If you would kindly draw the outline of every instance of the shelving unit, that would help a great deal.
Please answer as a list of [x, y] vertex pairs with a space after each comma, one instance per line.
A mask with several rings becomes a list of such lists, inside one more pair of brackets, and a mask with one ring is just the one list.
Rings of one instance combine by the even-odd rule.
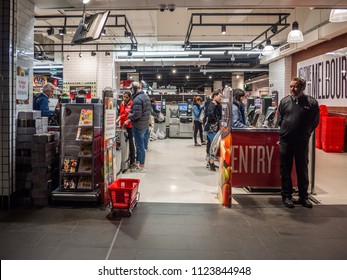
[[101, 170], [102, 166], [103, 120], [103, 109], [102, 104], [63, 104], [61, 118], [60, 151], [60, 163], [59, 186], [56, 190], [52, 192], [52, 200], [97, 201], [100, 193], [99, 185], [102, 181]]

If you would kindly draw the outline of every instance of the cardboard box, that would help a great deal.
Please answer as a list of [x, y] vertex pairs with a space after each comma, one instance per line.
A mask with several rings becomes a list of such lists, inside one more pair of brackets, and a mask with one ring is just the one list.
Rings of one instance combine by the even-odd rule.
[[46, 133], [42, 134], [35, 134], [33, 137], [33, 143], [47, 143], [54, 142], [54, 135], [50, 133]]
[[35, 120], [36, 118], [41, 117], [41, 111], [33, 110], [29, 111], [22, 111], [18, 112], [18, 119], [28, 119]]
[[17, 127], [17, 133], [18, 137], [20, 135], [34, 135], [36, 132], [36, 128], [34, 127]]

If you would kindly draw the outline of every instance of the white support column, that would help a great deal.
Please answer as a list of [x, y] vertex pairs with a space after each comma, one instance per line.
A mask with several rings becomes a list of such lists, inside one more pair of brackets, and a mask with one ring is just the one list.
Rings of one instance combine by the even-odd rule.
[[213, 90], [222, 89], [223, 89], [222, 81], [214, 81], [213, 84]]
[[232, 79], [231, 87], [235, 89], [237, 89], [235, 88], [244, 89], [244, 73], [242, 72], [233, 72], [232, 74], [231, 81]]

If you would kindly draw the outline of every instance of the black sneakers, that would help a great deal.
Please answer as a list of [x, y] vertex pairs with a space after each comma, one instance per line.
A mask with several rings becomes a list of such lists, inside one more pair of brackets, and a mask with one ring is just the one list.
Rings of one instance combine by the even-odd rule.
[[209, 164], [209, 170], [212, 171], [216, 171], [216, 167], [214, 163], [213, 164]]
[[292, 208], [294, 208], [294, 204], [292, 200], [291, 199], [287, 197], [288, 198], [283, 199], [283, 204], [284, 202], [285, 207]]
[[308, 208], [312, 208], [313, 206], [311, 202], [307, 199], [300, 199], [299, 198], [298, 203], [303, 205], [304, 207]]
[[197, 143], [193, 144], [196, 146], [201, 146], [201, 144]]

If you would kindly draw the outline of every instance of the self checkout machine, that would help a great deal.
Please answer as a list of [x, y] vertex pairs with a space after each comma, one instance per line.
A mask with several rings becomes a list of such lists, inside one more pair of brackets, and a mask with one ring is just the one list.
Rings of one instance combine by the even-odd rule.
[[170, 108], [170, 113], [169, 132], [169, 136], [173, 138], [192, 138], [193, 136], [193, 125], [192, 108], [192, 104], [188, 102], [182, 102], [178, 104], [178, 107], [174, 108]]
[[276, 114], [277, 108], [275, 107], [269, 106], [271, 107], [268, 107], [265, 115], [265, 119], [263, 125], [264, 128], [275, 128], [277, 124], [276, 123]]
[[[165, 115], [163, 112], [163, 105], [162, 101], [156, 101], [156, 108], [161, 114], [157, 117], [154, 118], [154, 132], [156, 133], [158, 130], [166, 134], [166, 130]], [[164, 115], [164, 119], [163, 117]], [[165, 104], [165, 101], [164, 102]]]

